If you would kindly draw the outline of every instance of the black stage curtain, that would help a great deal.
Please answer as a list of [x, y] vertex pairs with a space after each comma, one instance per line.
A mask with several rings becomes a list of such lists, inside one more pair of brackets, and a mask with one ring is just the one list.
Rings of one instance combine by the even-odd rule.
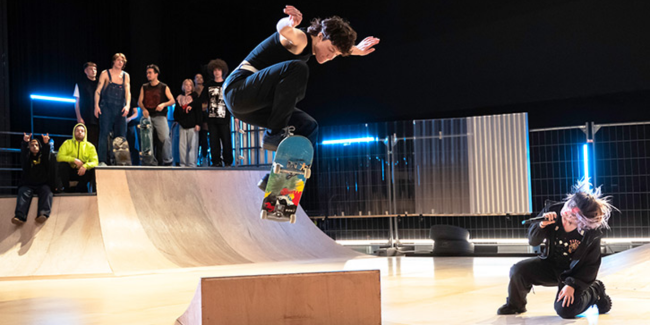
[[[650, 21], [645, 16], [650, 10], [650, 1], [572, 0], [526, 1], [516, 0], [388, 1], [337, 1], [295, 3], [304, 15], [303, 27], [311, 17], [327, 17], [336, 13], [350, 20], [360, 37], [372, 35], [382, 39], [375, 53], [363, 58], [339, 58], [322, 66], [311, 60], [310, 80], [306, 98], [297, 105], [325, 125], [405, 119], [502, 113], [510, 110], [530, 112], [529, 121], [543, 120], [553, 126], [582, 123], [591, 117], [594, 102], [603, 116], [629, 121], [628, 112], [638, 119], [649, 119], [645, 115], [650, 89], [650, 50], [646, 35], [650, 28]], [[145, 79], [145, 65], [153, 63], [161, 67], [160, 79], [170, 86], [173, 94], [179, 94], [182, 79], [193, 77], [210, 59], [221, 57], [233, 69], [254, 46], [273, 32], [286, 2], [273, 0], [260, 2], [198, 0], [175, 1], [163, 0], [65, 1], [3, 1], [7, 4], [12, 130], [25, 130], [28, 125], [29, 93], [39, 92], [72, 95], [75, 79], [83, 77], [82, 66], [85, 61], [96, 61], [100, 71], [109, 67], [111, 56], [118, 51], [126, 54], [128, 61], [126, 69], [132, 76], [132, 95], [134, 102]], [[555, 114], [562, 117], [550, 119]]]

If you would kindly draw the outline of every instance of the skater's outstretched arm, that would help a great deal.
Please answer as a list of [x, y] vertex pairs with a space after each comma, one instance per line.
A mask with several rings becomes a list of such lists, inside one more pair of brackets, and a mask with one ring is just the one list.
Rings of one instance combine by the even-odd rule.
[[308, 42], [307, 35], [302, 31], [296, 28], [302, 22], [302, 15], [300, 11], [294, 7], [287, 5], [283, 11], [288, 17], [283, 18], [277, 23], [276, 28], [281, 37], [287, 40], [290, 46], [289, 50], [294, 53], [299, 53], [303, 51]]
[[370, 37], [367, 37], [358, 44], [355, 46], [353, 46], [350, 54], [353, 55], [360, 56], [364, 56], [369, 54], [375, 51], [375, 50], [374, 46], [380, 42], [380, 39], [372, 36], [368, 36]]

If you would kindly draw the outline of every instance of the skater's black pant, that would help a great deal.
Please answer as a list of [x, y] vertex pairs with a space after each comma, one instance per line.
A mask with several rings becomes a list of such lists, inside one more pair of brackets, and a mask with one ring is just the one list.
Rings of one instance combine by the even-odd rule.
[[563, 300], [557, 301], [557, 297], [564, 286], [560, 279], [560, 274], [564, 271], [555, 266], [553, 262], [536, 257], [517, 262], [510, 270], [510, 280], [508, 288], [508, 303], [518, 309], [523, 309], [527, 302], [526, 297], [533, 285], [550, 286], [557, 286], [558, 288], [554, 302], [554, 306], [558, 315], [563, 318], [573, 318], [582, 313], [597, 301], [598, 297], [598, 292], [596, 288], [593, 284], [584, 291], [575, 290], [574, 295], [574, 301], [571, 305], [562, 307]]
[[34, 193], [37, 193], [39, 198], [38, 205], [38, 216], [45, 215], [43, 216], [50, 217], [53, 195], [50, 187], [46, 184], [43, 185], [26, 185], [20, 186], [18, 190], [17, 201], [15, 212], [15, 216], [25, 221], [27, 216]]
[[276, 64], [254, 73], [243, 69], [237, 69], [226, 79], [225, 101], [228, 108], [235, 117], [246, 123], [267, 128], [272, 133], [280, 132], [285, 126], [294, 126], [296, 135], [308, 137], [314, 146], [317, 140], [318, 125], [316, 121], [306, 113], [296, 108], [296, 104], [305, 97], [309, 70], [305, 62], [298, 60], [292, 60]]
[[210, 144], [210, 148], [212, 159], [212, 166], [221, 166], [222, 162], [227, 167], [232, 165], [234, 159], [233, 154], [231, 134], [230, 125], [230, 121], [226, 124], [216, 119], [212, 118], [208, 120]]
[[59, 176], [61, 180], [62, 186], [65, 188], [66, 192], [72, 192], [70, 185], [70, 181], [76, 181], [78, 182], [75, 189], [76, 192], [87, 193], [89, 184], [94, 185], [95, 181], [95, 172], [94, 168], [86, 170], [85, 174], [82, 176], [78, 176], [78, 169], [72, 168], [69, 163], [65, 162], [59, 162]]

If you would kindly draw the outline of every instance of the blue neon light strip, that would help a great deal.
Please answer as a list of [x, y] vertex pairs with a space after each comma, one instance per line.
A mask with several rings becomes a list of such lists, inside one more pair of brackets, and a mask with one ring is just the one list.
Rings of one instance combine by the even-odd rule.
[[583, 147], [583, 163], [584, 175], [585, 179], [588, 179], [589, 177], [589, 155], [588, 144], [584, 144]]
[[330, 140], [326, 140], [322, 142], [323, 145], [342, 144], [361, 143], [365, 143], [369, 142], [378, 141], [378, 139], [373, 137], [365, 137], [361, 138], [354, 138], [346, 139]]
[[59, 102], [76, 103], [76, 99], [72, 98], [56, 97], [32, 94], [31, 93], [30, 98], [34, 100], [53, 101]]

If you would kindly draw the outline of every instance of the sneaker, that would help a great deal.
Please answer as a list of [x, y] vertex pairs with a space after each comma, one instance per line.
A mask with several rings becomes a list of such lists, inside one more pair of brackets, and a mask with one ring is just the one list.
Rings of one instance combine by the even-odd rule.
[[101, 161], [98, 165], [98, 167], [105, 167], [108, 165], [106, 163], [102, 162]]
[[258, 182], [257, 186], [263, 191], [266, 191], [266, 189], [269, 177], [270, 177], [270, 174], [268, 173]]
[[45, 222], [48, 218], [48, 216], [42, 215], [38, 216], [35, 220], [36, 222], [41, 223]]
[[13, 218], [12, 218], [11, 222], [15, 225], [19, 226], [25, 223], [27, 221], [25, 220], [24, 220], [16, 216]]
[[295, 126], [287, 126], [279, 132], [275, 134], [271, 134], [269, 128], [264, 134], [263, 141], [263, 149], [270, 151], [277, 151], [277, 148], [281, 141], [287, 137], [292, 136], [295, 130]]
[[497, 315], [514, 315], [523, 313], [527, 312], [525, 308], [517, 308], [513, 306], [508, 303], [507, 303], [503, 305], [497, 310]]
[[592, 285], [596, 290], [597, 295], [598, 293], [598, 299], [596, 305], [599, 311], [599, 314], [603, 314], [607, 313], [611, 310], [612, 306], [612, 302], [610, 296], [606, 294], [605, 289], [605, 285], [600, 280], [596, 280]]

